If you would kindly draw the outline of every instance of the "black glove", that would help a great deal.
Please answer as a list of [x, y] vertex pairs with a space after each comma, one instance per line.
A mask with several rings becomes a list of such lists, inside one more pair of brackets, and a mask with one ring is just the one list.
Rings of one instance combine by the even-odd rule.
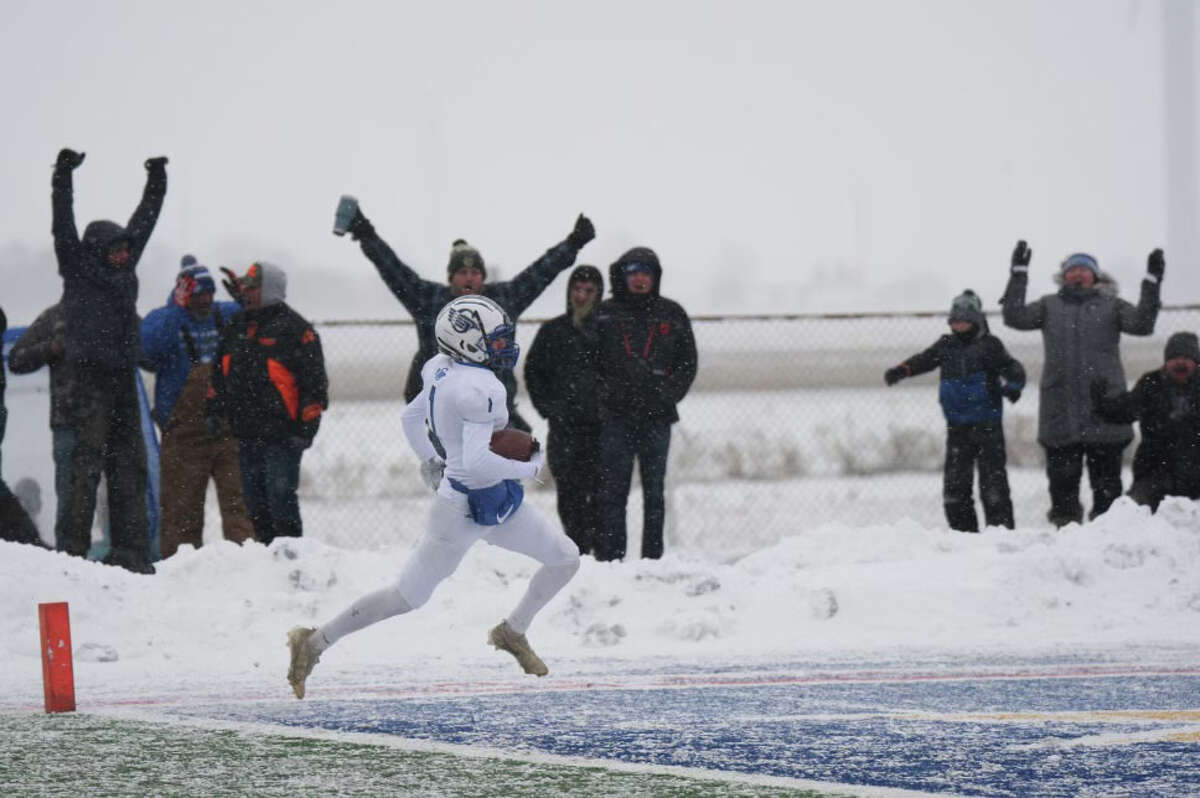
[[1009, 399], [1011, 403], [1015, 404], [1021, 397], [1023, 386], [1008, 381], [1001, 390], [1002, 395]]
[[68, 148], [62, 148], [58, 154], [56, 164], [57, 167], [64, 167], [73, 170], [83, 163], [86, 153], [78, 152]]
[[909, 375], [908, 367], [902, 364], [888, 369], [884, 373], [885, 384], [889, 386], [893, 385]]
[[581, 213], [577, 219], [573, 231], [568, 235], [567, 240], [575, 249], [579, 249], [595, 238], [595, 229], [593, 224], [586, 216]]
[[244, 305], [244, 299], [243, 299], [236, 274], [231, 270], [223, 266], [219, 268], [224, 276], [222, 280], [222, 284], [231, 297], [240, 305]]
[[143, 163], [146, 170], [152, 172], [165, 170], [165, 167], [168, 162], [168, 158], [165, 156], [160, 156], [156, 157], [150, 158]]
[[217, 440], [223, 436], [223, 427], [222, 420], [219, 416], [213, 415], [208, 415], [205, 419], [206, 431], [210, 439]]
[[1161, 283], [1165, 270], [1165, 261], [1164, 254], [1162, 249], [1155, 249], [1149, 255], [1147, 261], [1147, 273], [1154, 277]]
[[1011, 270], [1016, 271], [1018, 267], [1027, 268], [1031, 260], [1032, 255], [1032, 251], [1024, 240], [1019, 240], [1011, 256]]
[[353, 240], [358, 241], [367, 237], [375, 237], [375, 232], [373, 226], [369, 220], [362, 214], [361, 209], [356, 209], [355, 214], [350, 223], [347, 229]]

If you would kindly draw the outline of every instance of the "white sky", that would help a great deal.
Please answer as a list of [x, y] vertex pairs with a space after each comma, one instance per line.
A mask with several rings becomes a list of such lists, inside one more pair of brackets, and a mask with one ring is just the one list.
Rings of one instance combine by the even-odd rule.
[[[50, 248], [49, 176], [56, 151], [66, 145], [89, 153], [76, 178], [77, 220], [126, 219], [139, 198], [145, 156], [169, 154], [170, 186], [162, 218], [141, 267], [143, 312], [164, 301], [181, 253], [191, 251], [212, 267], [272, 259], [291, 273], [290, 302], [311, 319], [405, 316], [355, 245], [328, 232], [338, 195], [352, 192], [398, 254], [427, 278], [442, 280], [450, 242], [464, 236], [509, 277], [568, 232], [578, 211], [590, 214], [600, 234], [580, 258], [604, 266], [631, 245], [656, 247], [664, 263], [664, 291], [695, 312], [939, 309], [968, 285], [996, 307], [1014, 240], [1025, 236], [1034, 248], [1033, 291], [1050, 290], [1053, 266], [1071, 250], [1092, 250], [1133, 295], [1149, 249], [1168, 246], [1166, 302], [1200, 302], [1200, 278], [1172, 258], [1166, 235], [1166, 182], [1161, 3], [1135, 0], [971, 1], [491, 3], [156, 2], [79, 3], [7, 0], [0, 37], [0, 85], [7, 115], [0, 165], [0, 260], [10, 323], [26, 323], [61, 290]], [[558, 281], [528, 315], [560, 313], [565, 280]]]

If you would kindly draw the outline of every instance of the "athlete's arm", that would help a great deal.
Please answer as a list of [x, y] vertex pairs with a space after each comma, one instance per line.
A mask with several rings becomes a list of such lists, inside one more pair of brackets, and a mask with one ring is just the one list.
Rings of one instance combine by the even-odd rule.
[[538, 469], [535, 463], [512, 460], [499, 456], [490, 449], [490, 442], [494, 427], [491, 422], [475, 422], [463, 420], [463, 467], [480, 484], [493, 484], [505, 479], [522, 479], [535, 477]]
[[402, 428], [410, 446], [423, 462], [433, 458], [442, 459], [434, 447], [425, 427], [426, 409], [428, 405], [428, 388], [424, 388], [405, 408], [402, 414]]

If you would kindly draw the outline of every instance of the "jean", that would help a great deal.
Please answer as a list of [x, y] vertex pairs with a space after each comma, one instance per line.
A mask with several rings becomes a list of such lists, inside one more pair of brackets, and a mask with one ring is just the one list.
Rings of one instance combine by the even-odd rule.
[[242, 438], [238, 440], [238, 452], [244, 499], [257, 539], [266, 545], [277, 537], [300, 537], [303, 533], [297, 493], [300, 471], [300, 463], [303, 450], [288, 441], [280, 441]]
[[672, 424], [664, 420], [649, 420], [633, 421], [617, 417], [606, 422], [600, 437], [600, 526], [595, 537], [594, 552], [596, 560], [611, 560], [624, 558], [627, 546], [626, 509], [635, 458], [639, 463], [643, 493], [643, 530], [642, 557], [656, 559], [662, 557], [665, 514], [665, 479]]

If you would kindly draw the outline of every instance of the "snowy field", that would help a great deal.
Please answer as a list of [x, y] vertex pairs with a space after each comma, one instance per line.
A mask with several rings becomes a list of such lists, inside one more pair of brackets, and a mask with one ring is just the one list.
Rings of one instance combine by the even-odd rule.
[[[483, 644], [486, 631], [518, 598], [533, 568], [519, 556], [480, 544], [421, 611], [365, 630], [328, 651], [314, 673], [305, 702], [294, 701], [285, 681], [287, 627], [321, 622], [359, 595], [393, 580], [409, 544], [365, 550], [335, 547], [314, 539], [184, 550], [146, 577], [12, 544], [0, 545], [4, 633], [0, 656], [0, 722], [23, 767], [0, 769], [0, 779], [20, 792], [41, 792], [33, 774], [54, 772], [59, 756], [116, 760], [87, 791], [108, 794], [150, 792], [286, 794], [290, 782], [316, 791], [371, 795], [421, 775], [419, 794], [739, 794], [890, 794], [894, 791], [983, 795], [1189, 795], [1200, 791], [1200, 515], [1196, 503], [1169, 499], [1156, 517], [1123, 499], [1102, 519], [1082, 527], [957, 534], [907, 521], [856, 525], [793, 521], [792, 533], [745, 556], [673, 550], [662, 560], [599, 564], [586, 558], [578, 575], [536, 621], [529, 637], [552, 668], [545, 680], [523, 676], [510, 659]], [[70, 602], [79, 718], [42, 717], [36, 604]], [[272, 785], [254, 780], [279, 746], [294, 753], [306, 780], [287, 770]], [[232, 752], [208, 780], [182, 751], [193, 745]], [[113, 736], [146, 744], [145, 752], [114, 751]]]
[[[423, 609], [348, 638], [323, 656], [303, 702], [294, 701], [285, 680], [287, 628], [321, 623], [363, 593], [391, 582], [421, 533], [430, 502], [400, 434], [398, 401], [381, 399], [336, 400], [303, 464], [301, 495], [305, 539], [239, 547], [223, 542], [211, 494], [203, 549], [186, 547], [149, 578], [12, 544], [1, 544], [0, 730], [6, 741], [0, 781], [8, 794], [689, 795], [1192, 795], [1200, 793], [1200, 506], [1169, 499], [1156, 517], [1122, 499], [1098, 521], [1057, 531], [1045, 524], [1046, 488], [1033, 433], [1036, 394], [1005, 410], [1017, 528], [966, 535], [946, 530], [941, 509], [942, 424], [931, 380], [889, 389], [790, 387], [750, 392], [714, 388], [689, 395], [674, 433], [668, 490], [667, 554], [662, 561], [584, 562], [578, 575], [537, 620], [529, 635], [552, 674], [535, 680], [483, 642], [487, 630], [516, 602], [533, 570], [521, 557], [480, 544]], [[34, 376], [10, 382], [3, 471], [10, 484], [27, 474], [44, 485], [39, 524], [49, 539], [53, 500], [44, 386]], [[71, 608], [78, 713], [43, 715], [36, 604], [64, 600]], [[630, 498], [630, 553], [640, 549], [640, 493]], [[530, 503], [553, 515], [553, 489], [529, 489]]]

